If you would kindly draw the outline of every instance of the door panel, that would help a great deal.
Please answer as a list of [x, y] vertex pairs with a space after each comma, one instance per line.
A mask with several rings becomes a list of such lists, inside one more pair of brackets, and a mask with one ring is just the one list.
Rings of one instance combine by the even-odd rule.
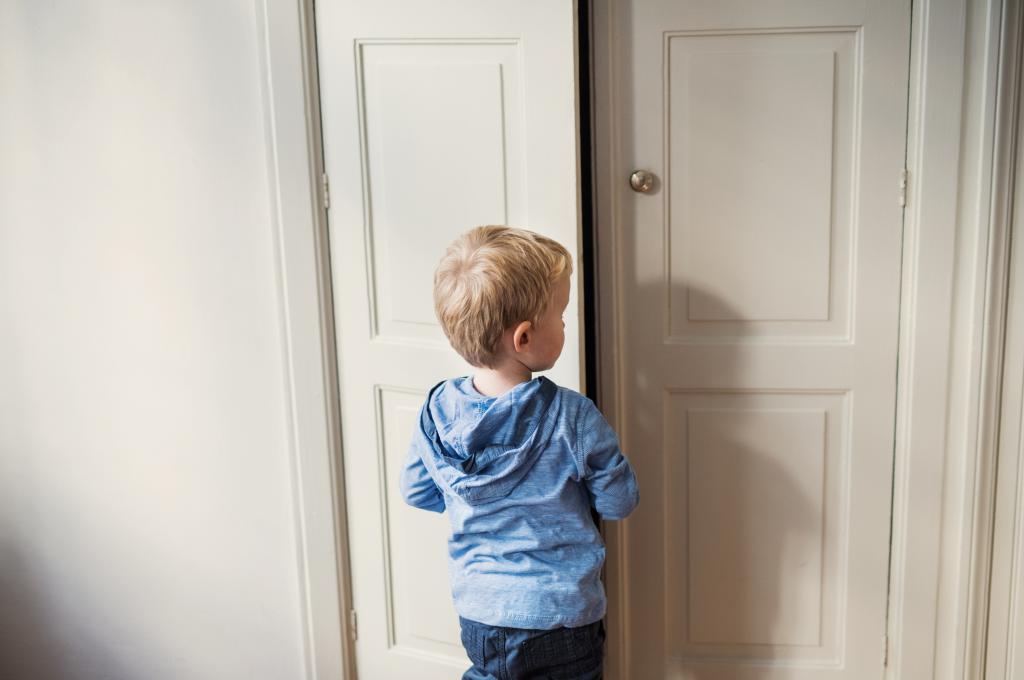
[[[633, 0], [597, 3], [596, 47], [607, 52], [609, 73], [597, 73], [597, 83], [614, 82], [606, 110], [609, 151], [597, 161], [613, 194], [601, 218], [613, 221], [618, 397], [622, 440], [640, 478], [642, 503], [626, 523], [620, 554], [625, 591], [620, 603], [628, 628], [624, 662], [627, 678], [865, 680], [883, 677], [902, 231], [899, 181], [904, 159], [910, 17], [909, 2], [772, 2]], [[659, 178], [649, 193], [634, 193], [625, 179], [639, 167]]]
[[[398, 478], [418, 411], [429, 387], [444, 378], [467, 374], [472, 370], [449, 346], [434, 317], [431, 291], [434, 268], [452, 238], [475, 225], [506, 223], [530, 228], [559, 240], [576, 256], [578, 237], [574, 6], [566, 0], [442, 2], [319, 0], [316, 5], [325, 159], [331, 187], [330, 238], [340, 377], [344, 460], [353, 594], [358, 623], [357, 662], [359, 677], [374, 680], [443, 679], [457, 678], [469, 664], [460, 643], [447, 572], [448, 517], [407, 507], [399, 494]], [[580, 389], [578, 266], [566, 320], [566, 345], [559, 363], [548, 375], [558, 384]]]
[[[856, 30], [725, 34], [673, 33], [666, 37], [669, 82], [666, 88], [668, 166], [665, 181], [668, 188], [670, 257], [670, 339], [755, 331], [760, 337], [799, 334], [844, 336], [848, 330], [848, 289], [850, 170], [854, 99], [853, 81], [857, 39]], [[675, 288], [685, 289], [687, 294], [672, 295]], [[829, 266], [834, 253], [838, 271]]]

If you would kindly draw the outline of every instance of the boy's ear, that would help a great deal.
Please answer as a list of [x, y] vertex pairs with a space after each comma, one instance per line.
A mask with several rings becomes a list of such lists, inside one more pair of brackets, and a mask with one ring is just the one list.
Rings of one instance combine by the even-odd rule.
[[514, 328], [512, 338], [515, 351], [520, 352], [528, 349], [529, 335], [533, 330], [531, 321], [522, 321]]

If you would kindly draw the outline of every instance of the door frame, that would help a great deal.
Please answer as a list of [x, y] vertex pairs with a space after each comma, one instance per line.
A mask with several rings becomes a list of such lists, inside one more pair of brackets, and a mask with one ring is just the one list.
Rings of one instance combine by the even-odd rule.
[[[887, 655], [887, 678], [908, 680], [978, 678], [973, 661], [980, 642], [970, 622], [975, 619], [991, 547], [987, 504], [992, 485], [991, 445], [997, 427], [998, 401], [993, 398], [992, 375], [999, 368], [1007, 244], [989, 210], [997, 188], [992, 171], [997, 132], [995, 75], [999, 64], [998, 31], [1003, 0], [915, 0], [912, 11], [907, 156], [910, 182], [905, 213], [894, 470], [893, 518], [888, 634], [880, 640], [879, 653]], [[617, 318], [622, 301], [615, 298], [617, 240], [613, 183], [623, 181], [614, 152], [618, 117], [615, 109], [620, 75], [611, 69], [616, 37], [609, 0], [592, 0], [592, 58], [596, 84], [593, 99], [596, 237], [597, 297], [599, 403], [613, 425], [623, 423]], [[609, 594], [609, 679], [625, 679], [630, 653], [626, 607], [622, 607], [629, 566], [621, 552], [629, 533], [629, 520], [612, 524], [608, 531], [607, 583]], [[894, 201], [899, 178], [893, 178]]]
[[993, 319], [990, 391], [986, 394], [993, 411], [993, 445], [986, 450], [991, 459], [984, 464], [985, 475], [978, 480], [979, 495], [974, 520], [978, 548], [973, 565], [969, 604], [971, 638], [968, 645], [967, 668], [977, 677], [1012, 677], [1015, 633], [1014, 608], [1021, 577], [1019, 557], [1021, 522], [1021, 446], [1022, 406], [1021, 361], [1024, 321], [1021, 311], [1024, 269], [1021, 246], [1021, 221], [1024, 217], [1024, 149], [1021, 144], [1024, 131], [1022, 75], [1024, 71], [1024, 9], [1019, 2], [1006, 2], [1001, 9], [1000, 24], [993, 34], [998, 37], [998, 70], [996, 78], [995, 126], [992, 200], [989, 208], [993, 239], [1001, 244], [993, 264], [999, 275], [992, 302], [998, 313]]
[[993, 452], [999, 429], [999, 381], [1006, 316], [1008, 233], [999, 207], [1006, 199], [999, 149], [1014, 132], [996, 112], [1000, 90], [999, 76], [1008, 56], [999, 48], [1004, 0], [927, 0], [915, 5], [912, 38], [908, 163], [913, 179], [905, 218], [903, 312], [900, 343], [889, 625], [890, 651], [889, 678], [980, 679], [984, 655], [995, 467]]
[[316, 51], [314, 0], [257, 0], [257, 26], [265, 135], [268, 152], [268, 179], [277, 261], [277, 285], [284, 329], [282, 341], [286, 370], [283, 377], [288, 397], [289, 456], [298, 582], [296, 586], [302, 627], [304, 680], [356, 678], [354, 646], [355, 630], [350, 582], [344, 476], [327, 217], [328, 193], [324, 174]]
[[[912, 21], [908, 162], [910, 181], [904, 231], [889, 628], [889, 679], [977, 679], [979, 654], [984, 652], [984, 628], [973, 624], [986, 609], [995, 467], [994, 446], [998, 429], [998, 385], [1005, 318], [1007, 231], [994, 209], [1006, 196], [994, 149], [1011, 134], [1003, 117], [996, 117], [1003, 0], [915, 0]], [[322, 164], [313, 0], [258, 0], [258, 33], [280, 291], [285, 325], [286, 381], [290, 400], [291, 466], [306, 678], [354, 678], [353, 625], [349, 618], [350, 591], [331, 285]], [[615, 275], [610, 183], [621, 179], [608, 172], [614, 80], [600, 79], [593, 90], [595, 245], [595, 284], [597, 395], [612, 424], [622, 422], [617, 373]], [[625, 574], [620, 552], [629, 521], [608, 525], [609, 656], [622, 662], [630, 650], [621, 601]], [[591, 0], [592, 72], [607, 73], [611, 35], [607, 0]], [[609, 666], [609, 678], [622, 677], [622, 667]]]

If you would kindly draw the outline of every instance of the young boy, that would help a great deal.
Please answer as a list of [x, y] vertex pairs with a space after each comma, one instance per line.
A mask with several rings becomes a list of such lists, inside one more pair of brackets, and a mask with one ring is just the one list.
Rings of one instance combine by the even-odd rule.
[[448, 511], [452, 531], [449, 541], [449, 569], [455, 607], [460, 617], [462, 643], [473, 664], [462, 680], [554, 677], [590, 680], [602, 676], [606, 597], [599, 577], [606, 550], [590, 513], [592, 506], [605, 519], [624, 519], [639, 500], [636, 479], [612, 429], [589, 398], [532, 373], [552, 368], [564, 345], [563, 313], [568, 303], [572, 265], [569, 253], [557, 242], [527, 230], [488, 225], [470, 230], [450, 245], [434, 276], [435, 311], [453, 348], [477, 369], [473, 374], [435, 384], [426, 398], [401, 477], [402, 494], [409, 505], [436, 512]]

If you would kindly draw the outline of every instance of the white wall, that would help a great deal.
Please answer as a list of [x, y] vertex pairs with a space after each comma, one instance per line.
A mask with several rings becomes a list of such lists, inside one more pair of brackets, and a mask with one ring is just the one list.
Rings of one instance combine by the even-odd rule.
[[289, 459], [283, 330], [270, 203], [257, 8], [253, 0], [151, 2], [6, 0], [0, 4], [0, 678], [202, 679], [303, 677], [301, 608]]

